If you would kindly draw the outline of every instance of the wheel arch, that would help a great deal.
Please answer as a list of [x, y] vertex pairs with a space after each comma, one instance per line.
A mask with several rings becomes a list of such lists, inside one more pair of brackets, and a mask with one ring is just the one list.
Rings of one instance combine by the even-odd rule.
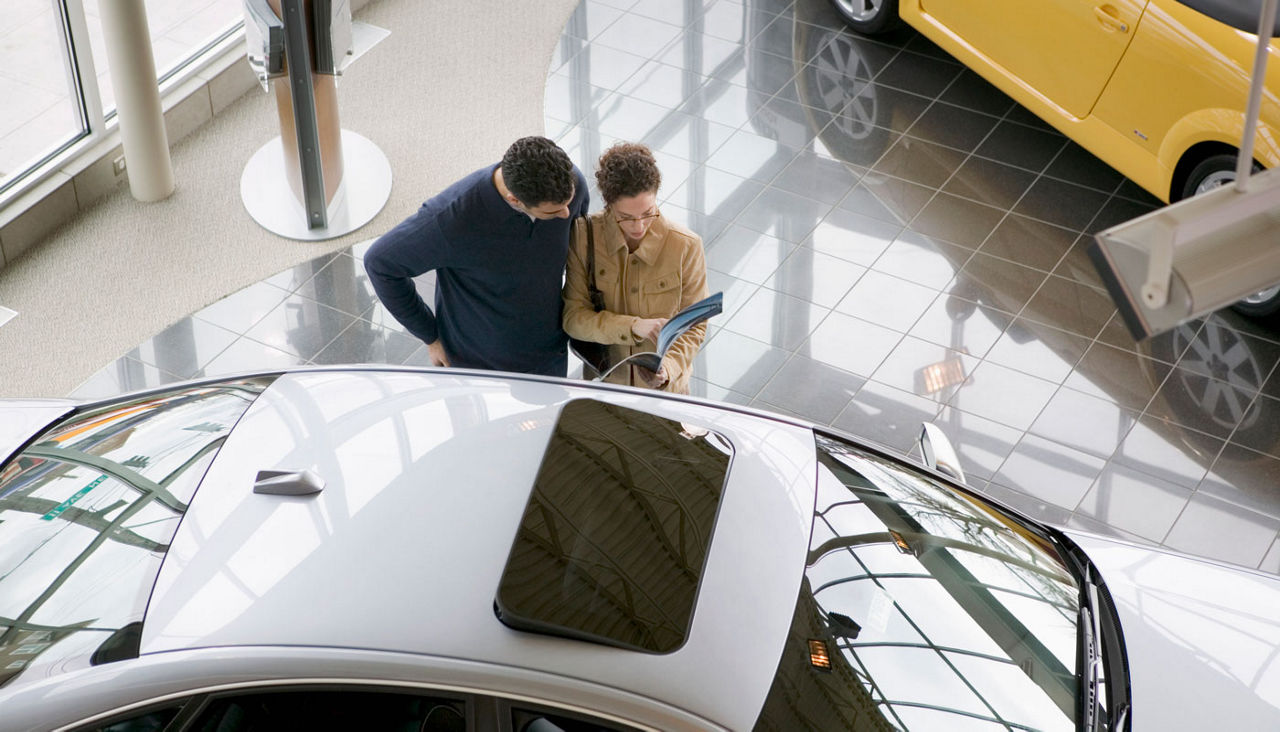
[[1238, 147], [1224, 142], [1213, 140], [1208, 140], [1194, 144], [1184, 152], [1174, 167], [1170, 180], [1168, 191], [1169, 201], [1174, 203], [1178, 200], [1188, 178], [1195, 167], [1201, 162], [1215, 155], [1224, 154], [1239, 155]]
[[[1245, 124], [1245, 114], [1239, 109], [1211, 108], [1198, 110], [1184, 116], [1169, 128], [1160, 145], [1157, 156], [1162, 168], [1170, 172], [1164, 191], [1171, 202], [1175, 201], [1192, 169], [1200, 162], [1213, 155], [1222, 154], [1237, 155]], [[1280, 130], [1260, 119], [1255, 135], [1254, 150], [1254, 163], [1264, 168], [1280, 166]]]

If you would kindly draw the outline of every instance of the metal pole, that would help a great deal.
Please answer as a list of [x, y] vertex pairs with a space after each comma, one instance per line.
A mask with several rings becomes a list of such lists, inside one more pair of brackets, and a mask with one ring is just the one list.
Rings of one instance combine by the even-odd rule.
[[1277, 0], [1264, 0], [1260, 16], [1257, 42], [1245, 120], [1244, 132], [1237, 164], [1235, 185], [1237, 192], [1246, 192], [1248, 179], [1252, 172], [1254, 140], [1259, 117], [1262, 94], [1265, 80], [1268, 51], [1274, 30], [1277, 10]]
[[148, 24], [143, 0], [112, 0], [99, 4], [110, 73], [116, 98], [119, 126], [132, 196], [141, 201], [157, 201], [168, 197], [174, 191], [174, 181]]
[[283, 0], [285, 35], [285, 49], [301, 172], [304, 204], [309, 229], [321, 229], [327, 227], [327, 208], [320, 145], [319, 127], [317, 119], [309, 44], [309, 29], [303, 0]]

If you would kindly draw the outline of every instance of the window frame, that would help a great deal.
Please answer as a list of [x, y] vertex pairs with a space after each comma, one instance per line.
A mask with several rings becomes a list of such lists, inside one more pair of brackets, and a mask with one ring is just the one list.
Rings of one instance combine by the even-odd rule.
[[514, 715], [517, 711], [548, 714], [602, 726], [615, 732], [641, 732], [646, 726], [614, 719], [600, 712], [556, 705], [548, 700], [506, 695], [499, 691], [449, 687], [385, 679], [275, 679], [226, 684], [217, 687], [173, 693], [99, 713], [62, 728], [71, 732], [96, 732], [105, 726], [174, 706], [178, 707], [177, 715], [163, 728], [165, 732], [190, 732], [205, 711], [217, 700], [239, 695], [321, 690], [384, 693], [418, 696], [438, 696], [462, 701], [465, 706], [467, 732], [515, 732]]
[[[118, 136], [118, 117], [114, 108], [108, 114], [104, 112], [83, 0], [56, 0], [55, 5], [63, 34], [59, 40], [64, 54], [62, 61], [77, 97], [71, 101], [78, 107], [82, 131], [55, 145], [42, 157], [8, 181], [0, 182], [0, 214], [60, 172], [72, 177], [97, 160], [104, 153], [98, 147]], [[219, 61], [231, 55], [243, 55], [244, 29], [240, 19], [219, 37], [199, 48], [157, 78], [162, 104], [171, 100], [188, 81]]]

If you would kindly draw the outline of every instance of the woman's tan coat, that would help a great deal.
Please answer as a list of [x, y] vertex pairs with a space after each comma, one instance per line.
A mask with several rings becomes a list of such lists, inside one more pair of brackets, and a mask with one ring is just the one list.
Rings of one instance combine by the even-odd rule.
[[[564, 304], [563, 327], [572, 338], [610, 344], [612, 364], [633, 353], [656, 350], [655, 341], [635, 338], [631, 327], [639, 318], [667, 318], [707, 296], [705, 257], [700, 237], [676, 223], [659, 216], [649, 228], [636, 251], [628, 255], [625, 239], [611, 212], [606, 211], [588, 216], [595, 241], [596, 287], [604, 293], [605, 311], [594, 312], [588, 293], [586, 266], [586, 233], [581, 220], [574, 224], [563, 293]], [[663, 390], [688, 394], [693, 361], [705, 336], [705, 323], [700, 323], [676, 339], [662, 361], [669, 380]], [[613, 372], [607, 382], [646, 387], [634, 368], [624, 366]]]

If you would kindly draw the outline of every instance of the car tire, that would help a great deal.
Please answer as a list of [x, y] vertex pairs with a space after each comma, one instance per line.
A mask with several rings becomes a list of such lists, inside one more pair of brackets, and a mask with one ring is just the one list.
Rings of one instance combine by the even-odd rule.
[[853, 30], [863, 34], [872, 35], [887, 32], [894, 29], [899, 25], [898, 0], [830, 0], [833, 7]]
[[1253, 318], [1263, 318], [1280, 313], [1280, 285], [1275, 285], [1238, 301], [1231, 306], [1233, 310], [1243, 315]]
[[[1196, 165], [1186, 179], [1179, 200], [1234, 182], [1236, 178], [1237, 156], [1230, 154], [1217, 154], [1207, 158]], [[1280, 312], [1280, 285], [1275, 285], [1234, 303], [1231, 308], [1243, 315], [1254, 318], [1267, 317]], [[1253, 172], [1261, 171], [1261, 167], [1255, 164]]]
[[[1236, 177], [1237, 158], [1235, 154], [1220, 153], [1208, 157], [1198, 163], [1190, 172], [1177, 198], [1181, 200], [1235, 181]], [[1254, 170], [1256, 172], [1260, 169], [1256, 164]]]

